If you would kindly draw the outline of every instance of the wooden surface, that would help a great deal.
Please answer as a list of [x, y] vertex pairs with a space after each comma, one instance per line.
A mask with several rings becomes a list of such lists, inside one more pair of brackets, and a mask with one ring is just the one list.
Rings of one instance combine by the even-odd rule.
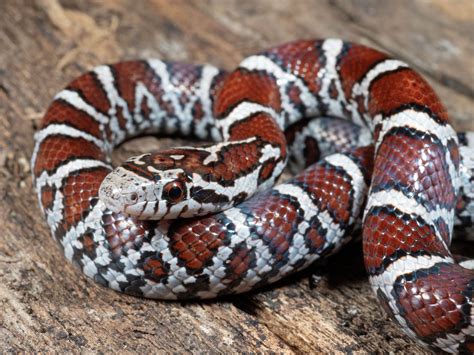
[[[246, 55], [292, 39], [314, 37], [340, 37], [383, 49], [413, 65], [431, 82], [448, 108], [458, 129], [473, 129], [474, 102], [473, 95], [474, 72], [472, 59], [474, 55], [474, 2], [470, 0], [392, 1], [361, 0], [307, 1], [282, 0], [244, 1], [84, 1], [30, 1], [2, 0], [0, 6], [0, 226], [0, 350], [17, 351], [155, 352], [160, 351], [226, 352], [233, 351], [323, 352], [380, 351], [423, 352], [392, 323], [381, 309], [370, 289], [363, 268], [360, 246], [356, 244], [328, 261], [327, 266], [317, 265], [308, 272], [256, 293], [207, 303], [170, 303], [145, 300], [119, 294], [94, 284], [66, 262], [52, 238], [42, 217], [31, 184], [29, 160], [33, 145], [33, 132], [53, 95], [78, 74], [99, 64], [134, 58], [152, 57], [193, 62], [207, 62], [231, 69]], [[137, 142], [132, 142], [121, 149], [120, 158], [136, 151]], [[154, 138], [142, 140], [146, 148], [159, 146]], [[165, 144], [176, 144], [168, 139]]]

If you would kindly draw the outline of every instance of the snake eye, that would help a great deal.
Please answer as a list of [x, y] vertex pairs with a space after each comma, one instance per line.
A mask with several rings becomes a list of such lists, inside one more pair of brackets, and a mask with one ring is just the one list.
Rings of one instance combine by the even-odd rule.
[[179, 182], [172, 182], [165, 185], [165, 186], [163, 190], [163, 198], [172, 203], [176, 203], [182, 200], [184, 196], [184, 189], [183, 185]]
[[136, 193], [132, 193], [130, 196], [130, 198], [132, 202], [136, 202], [138, 199], [138, 194]]

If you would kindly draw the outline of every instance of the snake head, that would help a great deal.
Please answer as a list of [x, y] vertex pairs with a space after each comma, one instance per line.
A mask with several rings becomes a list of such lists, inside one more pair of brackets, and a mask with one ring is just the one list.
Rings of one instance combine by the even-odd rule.
[[156, 220], [177, 218], [183, 214], [192, 214], [192, 210], [197, 208], [190, 195], [192, 184], [192, 175], [186, 167], [181, 166], [179, 162], [183, 155], [171, 154], [174, 152], [161, 152], [152, 154], [145, 154], [128, 159], [124, 164], [115, 169], [104, 178], [99, 190], [99, 197], [105, 204], [107, 208], [114, 212], [121, 212], [142, 219], [151, 219]]

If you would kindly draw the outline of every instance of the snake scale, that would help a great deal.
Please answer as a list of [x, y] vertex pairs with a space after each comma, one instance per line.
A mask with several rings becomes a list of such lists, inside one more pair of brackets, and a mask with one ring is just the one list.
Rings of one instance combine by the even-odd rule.
[[[384, 308], [409, 336], [425, 346], [451, 352], [474, 352], [474, 273], [471, 261], [456, 262], [449, 250], [455, 221], [454, 210], [462, 221], [472, 222], [472, 134], [457, 135], [451, 125], [446, 110], [428, 83], [407, 64], [371, 48], [337, 39], [294, 41], [245, 58], [230, 74], [209, 65], [199, 66], [151, 59], [100, 66], [76, 79], [57, 95], [43, 118], [32, 157], [33, 176], [40, 204], [52, 233], [69, 259], [94, 281], [119, 291], [150, 298], [171, 299], [210, 298], [247, 291], [280, 279], [311, 264], [315, 260], [334, 251], [344, 244], [357, 224], [362, 223], [364, 261], [373, 289]], [[113, 170], [110, 161], [111, 151], [126, 139], [145, 134], [192, 137], [217, 143], [194, 147], [181, 147], [134, 157]], [[327, 156], [285, 183], [272, 187], [289, 160], [302, 166], [317, 161], [322, 154]], [[310, 134], [312, 126], [329, 126], [329, 131]], [[315, 124], [314, 117], [337, 117], [347, 121], [324, 119]]]

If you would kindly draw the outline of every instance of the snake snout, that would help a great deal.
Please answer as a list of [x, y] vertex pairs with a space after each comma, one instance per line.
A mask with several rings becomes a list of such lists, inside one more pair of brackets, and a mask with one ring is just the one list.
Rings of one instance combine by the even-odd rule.
[[106, 205], [106, 207], [112, 211], [117, 213], [122, 211], [124, 206], [124, 200], [121, 188], [114, 184], [107, 176], [102, 183], [99, 190], [99, 197], [102, 202]]

